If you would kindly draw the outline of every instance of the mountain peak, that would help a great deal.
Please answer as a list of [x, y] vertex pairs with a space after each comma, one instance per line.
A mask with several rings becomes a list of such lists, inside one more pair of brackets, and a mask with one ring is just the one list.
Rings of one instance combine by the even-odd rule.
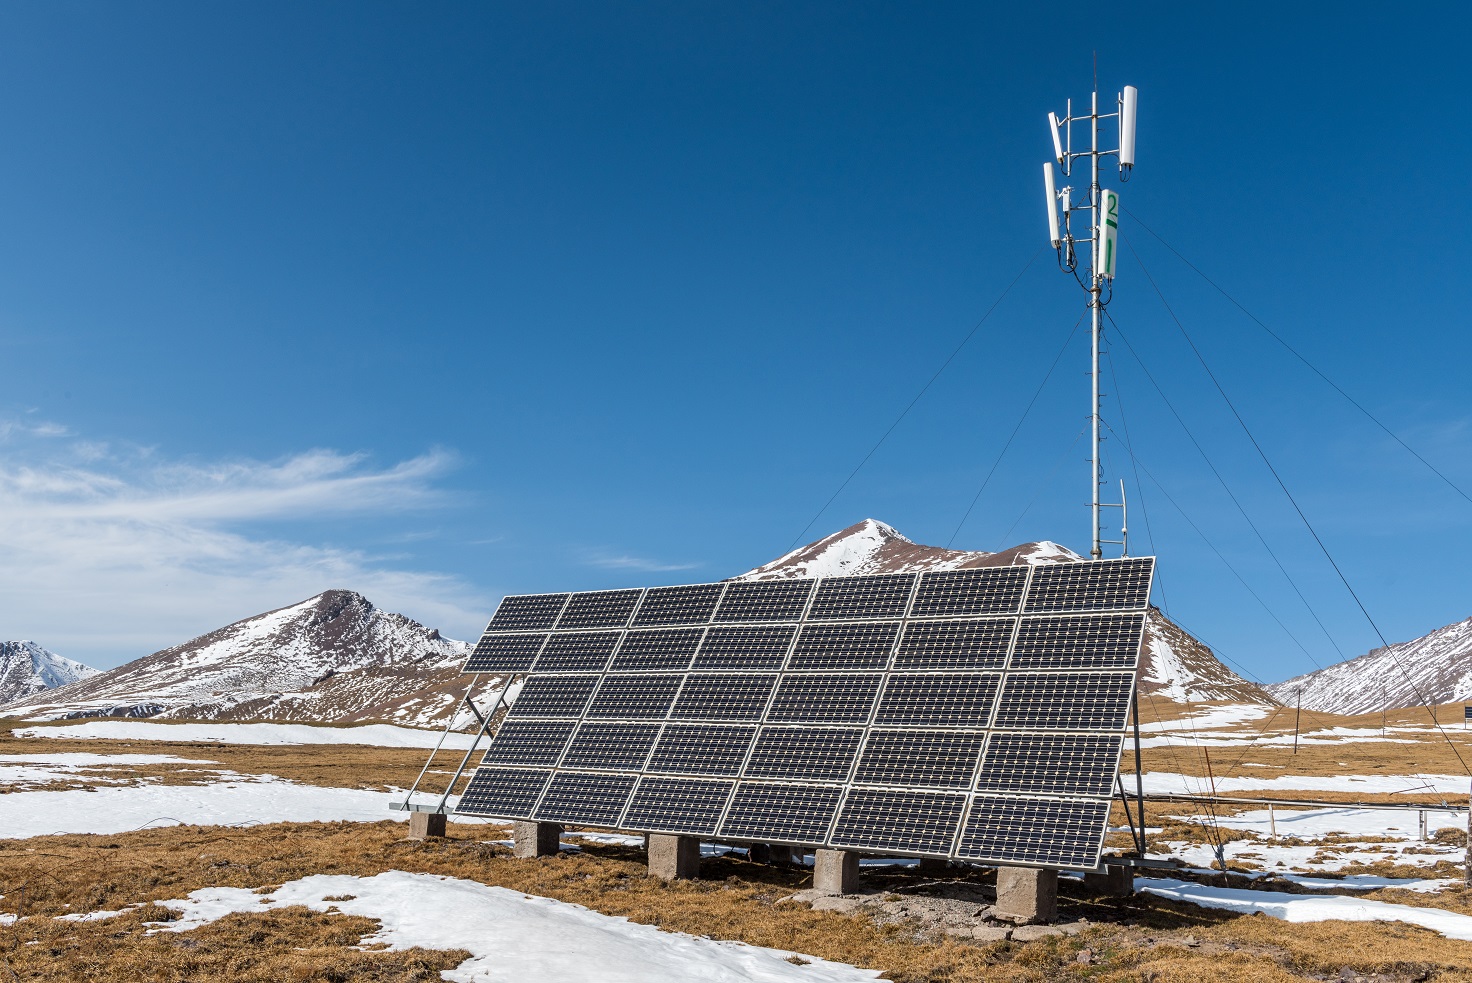
[[6, 703], [69, 684], [98, 674], [99, 670], [60, 656], [29, 640], [0, 641], [0, 703]]

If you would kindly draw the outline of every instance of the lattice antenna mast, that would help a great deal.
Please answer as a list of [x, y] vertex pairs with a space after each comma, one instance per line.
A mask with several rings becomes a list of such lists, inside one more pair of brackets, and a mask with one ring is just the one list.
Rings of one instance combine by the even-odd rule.
[[[1116, 157], [1121, 183], [1128, 181], [1134, 163], [1137, 89], [1128, 85], [1117, 96], [1114, 112], [1100, 114], [1098, 91], [1092, 93], [1088, 114], [1074, 115], [1070, 98], [1063, 119], [1048, 113], [1055, 160], [1043, 164], [1051, 240], [1063, 271], [1073, 274], [1088, 293], [1091, 318], [1091, 484], [1092, 559], [1102, 558], [1102, 544], [1125, 544], [1101, 539], [1101, 508], [1123, 507], [1123, 503], [1101, 503], [1101, 488], [1104, 480], [1101, 456], [1100, 357], [1103, 309], [1112, 300], [1112, 287], [1117, 261], [1117, 236], [1120, 206], [1118, 192], [1100, 188], [1100, 168], [1103, 158]], [[1072, 221], [1073, 212], [1088, 212], [1090, 256], [1087, 284], [1078, 275]], [[1075, 165], [1085, 158], [1089, 166], [1089, 188], [1087, 204], [1072, 205], [1072, 186], [1056, 187], [1054, 164], [1058, 164], [1065, 179], [1072, 175]], [[1100, 148], [1101, 120], [1117, 120], [1118, 149], [1104, 150]], [[1073, 135], [1076, 124], [1087, 126], [1090, 149], [1074, 151]]]

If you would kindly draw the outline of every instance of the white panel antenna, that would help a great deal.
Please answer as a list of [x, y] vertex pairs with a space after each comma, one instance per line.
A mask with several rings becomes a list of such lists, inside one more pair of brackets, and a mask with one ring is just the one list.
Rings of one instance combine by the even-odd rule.
[[1051, 243], [1055, 249], [1060, 245], [1061, 239], [1059, 226], [1058, 203], [1052, 162], [1045, 162], [1043, 166], [1045, 187], [1047, 202], [1049, 227]]
[[1048, 115], [1051, 126], [1052, 137], [1055, 150], [1055, 160], [1062, 166], [1065, 162], [1065, 156], [1060, 135], [1060, 124], [1055, 113], [1050, 112]]
[[1138, 90], [1133, 86], [1125, 86], [1120, 100], [1119, 117], [1119, 163], [1122, 170], [1132, 168], [1135, 162], [1135, 139]]

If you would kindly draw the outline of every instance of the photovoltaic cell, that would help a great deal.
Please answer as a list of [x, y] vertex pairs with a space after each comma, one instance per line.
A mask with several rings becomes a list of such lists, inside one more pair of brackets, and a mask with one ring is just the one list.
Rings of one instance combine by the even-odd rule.
[[908, 606], [915, 579], [913, 574], [825, 578], [819, 582], [807, 620], [812, 621], [903, 617]]
[[798, 621], [812, 591], [814, 580], [780, 580], [735, 583], [729, 584], [713, 618], [718, 622]]
[[1146, 614], [1152, 559], [825, 579], [745, 582], [505, 599], [468, 665], [530, 675], [471, 781], [460, 812], [719, 838], [1077, 868], [1094, 867], [1106, 827]]
[[1077, 612], [1144, 609], [1147, 605], [1154, 558], [1132, 558], [1119, 560], [1042, 565], [1035, 567], [1027, 593], [1025, 613]]
[[647, 832], [661, 832], [707, 836], [713, 835], [735, 782], [728, 781], [645, 777], [639, 784], [623, 822], [625, 828]]
[[882, 670], [887, 667], [900, 627], [900, 622], [878, 622], [863, 624], [805, 624], [800, 631], [787, 667], [792, 670]]
[[551, 629], [569, 595], [565, 593], [510, 596], [504, 598], [486, 628], [486, 632], [541, 630]]
[[535, 818], [540, 821], [557, 822], [573, 822], [593, 826], [616, 827], [637, 779], [632, 775], [585, 773], [562, 771], [554, 775], [535, 813]]
[[554, 633], [549, 639], [535, 665], [536, 672], [603, 672], [620, 637], [620, 632], [599, 631], [595, 632]]
[[799, 780], [819, 782], [847, 782], [852, 763], [863, 735], [862, 728], [768, 727], [763, 727], [744, 772], [748, 777]]
[[1134, 680], [1134, 673], [1065, 674], [1061, 673], [1009, 673], [1003, 687], [996, 714], [994, 726], [999, 729], [1046, 730], [1120, 730], [1125, 726]]
[[553, 767], [557, 764], [570, 737], [577, 725], [575, 721], [565, 720], [512, 719], [504, 721], [495, 734], [481, 763], [489, 765], [510, 764]]
[[679, 628], [675, 629], [635, 630], [627, 632], [611, 667], [613, 671], [646, 670], [682, 671], [688, 668], [703, 633], [701, 628]]
[[531, 816], [533, 808], [547, 785], [551, 772], [544, 769], [481, 767], [475, 772], [462, 795], [456, 811], [476, 815], [506, 818], [525, 818]]
[[874, 718], [875, 724], [884, 726], [903, 725], [941, 727], [984, 728], [988, 725], [1000, 675], [992, 673], [892, 673], [889, 678]]
[[688, 677], [670, 713], [672, 719], [743, 721], [760, 720], [778, 678], [775, 673], [759, 674], [701, 674], [692, 673]]
[[640, 675], [607, 675], [588, 709], [587, 716], [591, 718], [664, 719], [681, 684], [683, 677], [679, 675]]
[[799, 673], [783, 675], [767, 715], [768, 720], [778, 722], [837, 723], [863, 724], [867, 721], [883, 676], [877, 673], [858, 674]]
[[832, 837], [833, 845], [858, 849], [939, 855], [949, 854], [967, 801], [965, 795], [883, 789], [854, 788], [848, 793]]
[[609, 723], [584, 722], [572, 740], [561, 763], [562, 767], [595, 770], [641, 770], [660, 731], [659, 724]]
[[976, 787], [978, 791], [1023, 794], [1110, 796], [1113, 792], [1123, 738], [1118, 735], [1090, 734], [1042, 734], [994, 733], [988, 745]]
[[544, 634], [486, 634], [476, 645], [463, 670], [467, 672], [525, 672], [530, 669], [540, 648], [548, 636]]
[[697, 585], [654, 588], [647, 590], [632, 623], [635, 627], [665, 625], [702, 624], [709, 622], [722, 592], [724, 585], [718, 583]]
[[853, 781], [863, 785], [893, 785], [969, 789], [975, 775], [986, 736], [980, 733], [891, 730], [872, 730], [865, 743]]
[[550, 676], [532, 676], [526, 682], [516, 700], [508, 711], [508, 718], [549, 717], [580, 717], [600, 679], [598, 675]]
[[576, 593], [571, 596], [557, 623], [558, 630], [586, 628], [622, 628], [626, 625], [643, 591], [638, 589]]
[[1023, 619], [1010, 665], [1012, 669], [1064, 670], [1083, 669], [1133, 669], [1138, 661], [1146, 615], [1142, 612], [1094, 615], [1071, 615]]
[[657, 773], [720, 776], [735, 776], [739, 773], [758, 728], [754, 726], [728, 726], [668, 724], [665, 728], [646, 767], [646, 772]]
[[719, 833], [722, 837], [770, 842], [799, 844], [824, 842], [842, 793], [841, 786], [818, 786], [756, 782], [741, 782], [737, 789]]
[[1050, 800], [979, 795], [974, 798], [956, 854], [961, 859], [1070, 868], [1091, 868], [1095, 866], [1106, 828], [1110, 803], [1106, 800]]
[[911, 618], [940, 617], [954, 617], [1009, 614], [1017, 612], [1021, 604], [1028, 571], [1027, 566], [1014, 566], [945, 571], [933, 571], [922, 574], [910, 614]]
[[1002, 669], [1016, 625], [1016, 618], [989, 618], [980, 620], [958, 621], [910, 621], [905, 627], [894, 664], [894, 669]]
[[775, 671], [782, 667], [797, 630], [793, 625], [777, 626], [714, 626], [708, 629], [692, 666], [693, 670], [716, 670]]

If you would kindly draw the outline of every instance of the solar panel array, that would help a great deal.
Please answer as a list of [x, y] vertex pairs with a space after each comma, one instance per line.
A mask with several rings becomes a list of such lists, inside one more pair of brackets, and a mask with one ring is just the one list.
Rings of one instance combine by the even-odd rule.
[[1094, 868], [1099, 860], [1135, 678], [1154, 564], [1153, 557], [1062, 564], [506, 597], [466, 664], [466, 671], [528, 674], [457, 808], [458, 813], [716, 838], [1066, 868]]

